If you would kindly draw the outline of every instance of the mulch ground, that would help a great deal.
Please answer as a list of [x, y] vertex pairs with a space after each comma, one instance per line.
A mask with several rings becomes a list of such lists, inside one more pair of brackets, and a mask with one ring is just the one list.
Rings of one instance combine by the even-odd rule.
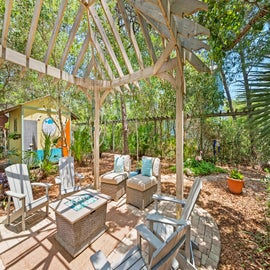
[[[218, 175], [212, 175], [203, 177], [203, 188], [198, 200], [197, 204], [211, 214], [219, 227], [221, 239], [221, 252], [220, 261], [218, 269], [270, 269], [270, 211], [267, 205], [269, 201], [269, 193], [267, 194], [265, 184], [260, 180], [264, 176], [262, 172], [257, 171], [247, 167], [241, 167], [240, 170], [245, 176], [245, 187], [242, 195], [235, 195], [230, 193], [227, 188], [226, 175], [222, 174]], [[85, 175], [83, 184], [88, 184], [93, 182], [93, 168], [92, 164], [89, 160], [85, 166], [76, 166], [76, 171]], [[113, 169], [113, 155], [109, 154], [102, 154], [100, 161], [100, 174]], [[162, 181], [162, 193], [175, 195], [175, 185], [174, 181]], [[169, 168], [170, 164], [162, 160], [161, 172], [168, 180], [172, 174]], [[56, 198], [58, 193], [57, 188], [54, 184], [50, 190], [50, 198]], [[188, 179], [185, 184], [184, 195], [186, 197], [193, 182]], [[41, 180], [43, 182], [47, 182], [54, 183], [55, 175], [51, 175]], [[0, 208], [0, 215], [5, 214], [4, 210]], [[40, 190], [36, 190], [35, 195], [40, 194]]]

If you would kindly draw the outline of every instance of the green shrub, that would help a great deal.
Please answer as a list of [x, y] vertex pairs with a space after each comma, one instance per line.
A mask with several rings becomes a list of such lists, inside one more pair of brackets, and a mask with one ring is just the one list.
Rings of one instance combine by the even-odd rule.
[[55, 165], [50, 161], [51, 155], [51, 147], [52, 139], [50, 135], [43, 132], [44, 140], [44, 145], [43, 149], [44, 153], [43, 161], [42, 159], [39, 163], [39, 166], [41, 170], [43, 173], [43, 177], [45, 177], [51, 174], [56, 172], [56, 165]]
[[[206, 175], [207, 175], [219, 173], [226, 173], [227, 171], [219, 167], [215, 166], [216, 165], [210, 162], [207, 162], [203, 160], [201, 161], [197, 161], [193, 158], [194, 159], [187, 159], [184, 163], [184, 170], [185, 172], [187, 168], [188, 169], [195, 175], [193, 176]], [[176, 172], [176, 165], [174, 165], [170, 168], [172, 172]]]
[[75, 160], [82, 164], [86, 156], [92, 153], [92, 144], [91, 133], [89, 127], [81, 127], [74, 131], [74, 140], [71, 146], [71, 149]]
[[194, 176], [205, 175], [207, 175], [217, 173], [224, 173], [227, 171], [219, 167], [216, 167], [213, 163], [204, 161], [205, 160], [198, 161], [194, 159], [187, 159], [184, 163], [184, 168], [187, 168], [191, 170], [194, 174]]

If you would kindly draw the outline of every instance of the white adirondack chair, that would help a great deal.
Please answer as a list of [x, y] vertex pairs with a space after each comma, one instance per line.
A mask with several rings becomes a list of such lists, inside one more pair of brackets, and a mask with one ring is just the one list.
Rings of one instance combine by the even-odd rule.
[[[25, 230], [25, 220], [26, 216], [31, 214], [36, 211], [46, 206], [46, 216], [48, 215], [49, 193], [48, 195], [49, 188], [52, 184], [38, 183], [31, 183], [30, 181], [28, 169], [26, 164], [15, 164], [10, 166], [5, 169], [9, 185], [10, 190], [5, 192], [8, 196], [7, 216], [7, 220], [8, 224], [9, 224], [21, 216], [22, 218], [22, 230]], [[33, 197], [32, 186], [40, 186], [46, 188], [46, 194], [39, 198], [34, 200]], [[10, 212], [11, 197], [13, 200], [15, 209], [13, 213]]]
[[[55, 182], [59, 187], [59, 193], [58, 198], [60, 199], [65, 196], [69, 195], [77, 191], [81, 190], [82, 186], [81, 185], [81, 179], [83, 179], [83, 175], [76, 173], [74, 167], [74, 158], [72, 157], [63, 157], [59, 159], [59, 174], [60, 175], [55, 178]], [[76, 185], [75, 181], [75, 177], [79, 177], [79, 185]]]
[[[141, 224], [136, 227], [138, 234], [138, 241], [137, 245], [129, 250], [120, 261], [111, 264], [107, 259], [103, 253], [99, 251], [90, 257], [91, 262], [96, 270], [126, 270], [131, 269], [135, 270], [140, 269], [150, 270], [148, 269], [156, 270], [163, 270], [178, 269], [179, 266], [182, 269], [190, 269], [190, 263], [188, 259], [190, 256], [191, 247], [190, 246], [190, 224], [184, 224], [178, 227], [176, 231], [171, 234], [167, 240], [163, 242], [152, 233], [144, 224]], [[145, 259], [142, 250], [141, 240], [144, 238], [155, 250], [149, 259], [149, 264]], [[176, 256], [180, 257], [179, 262], [181, 263], [175, 265], [176, 262], [175, 259]], [[180, 248], [185, 245], [185, 249], [180, 252]]]
[[[171, 233], [179, 226], [186, 223], [189, 219], [197, 199], [202, 188], [202, 182], [201, 178], [196, 178], [192, 186], [188, 196], [186, 200], [179, 200], [175, 198], [168, 196], [164, 196], [156, 194], [153, 195], [155, 203], [155, 212], [147, 215], [146, 218], [149, 222], [150, 226], [150, 230], [160, 237], [161, 239], [166, 240]], [[165, 201], [177, 204], [180, 204], [183, 208], [179, 219], [168, 217], [163, 213], [159, 212], [159, 204], [161, 201]], [[194, 264], [194, 260], [192, 257], [191, 260]], [[194, 242], [192, 244], [196, 246]]]

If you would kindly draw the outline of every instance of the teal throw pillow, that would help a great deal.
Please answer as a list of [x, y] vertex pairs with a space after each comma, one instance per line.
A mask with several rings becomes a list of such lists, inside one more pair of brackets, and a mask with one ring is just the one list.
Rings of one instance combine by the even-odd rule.
[[142, 172], [141, 172], [143, 176], [146, 176], [151, 177], [152, 175], [152, 159], [150, 158], [143, 158], [142, 161]]
[[115, 156], [114, 159], [114, 172], [118, 173], [123, 172], [124, 172], [124, 157], [122, 156]]

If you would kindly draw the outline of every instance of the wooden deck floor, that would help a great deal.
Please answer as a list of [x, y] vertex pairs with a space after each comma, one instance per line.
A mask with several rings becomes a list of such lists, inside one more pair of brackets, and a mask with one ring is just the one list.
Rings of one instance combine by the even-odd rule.
[[[51, 208], [49, 217], [45, 218], [42, 211], [34, 217], [29, 219], [27, 223], [27, 230], [22, 233], [20, 225], [9, 227], [0, 223], [0, 269], [24, 270], [37, 269], [55, 269], [59, 270], [70, 269], [79, 270], [93, 269], [89, 259], [92, 254], [98, 250], [102, 250], [111, 262], [116, 260], [120, 257], [132, 246], [136, 243], [137, 237], [135, 226], [145, 222], [145, 214], [153, 209], [153, 205], [151, 205], [143, 211], [136, 208], [125, 203], [125, 197], [123, 197], [117, 202], [111, 202], [108, 204], [107, 221], [108, 230], [100, 237], [80, 254], [74, 258], [65, 251], [60, 244], [56, 241], [54, 236], [56, 232], [55, 214]], [[193, 238], [199, 245], [199, 250], [195, 251], [196, 261], [198, 269], [216, 269], [219, 260], [220, 248], [219, 233], [214, 222], [205, 210], [196, 207], [192, 216], [192, 222], [194, 225], [192, 229]], [[172, 207], [165, 204], [166, 211], [173, 211]]]

